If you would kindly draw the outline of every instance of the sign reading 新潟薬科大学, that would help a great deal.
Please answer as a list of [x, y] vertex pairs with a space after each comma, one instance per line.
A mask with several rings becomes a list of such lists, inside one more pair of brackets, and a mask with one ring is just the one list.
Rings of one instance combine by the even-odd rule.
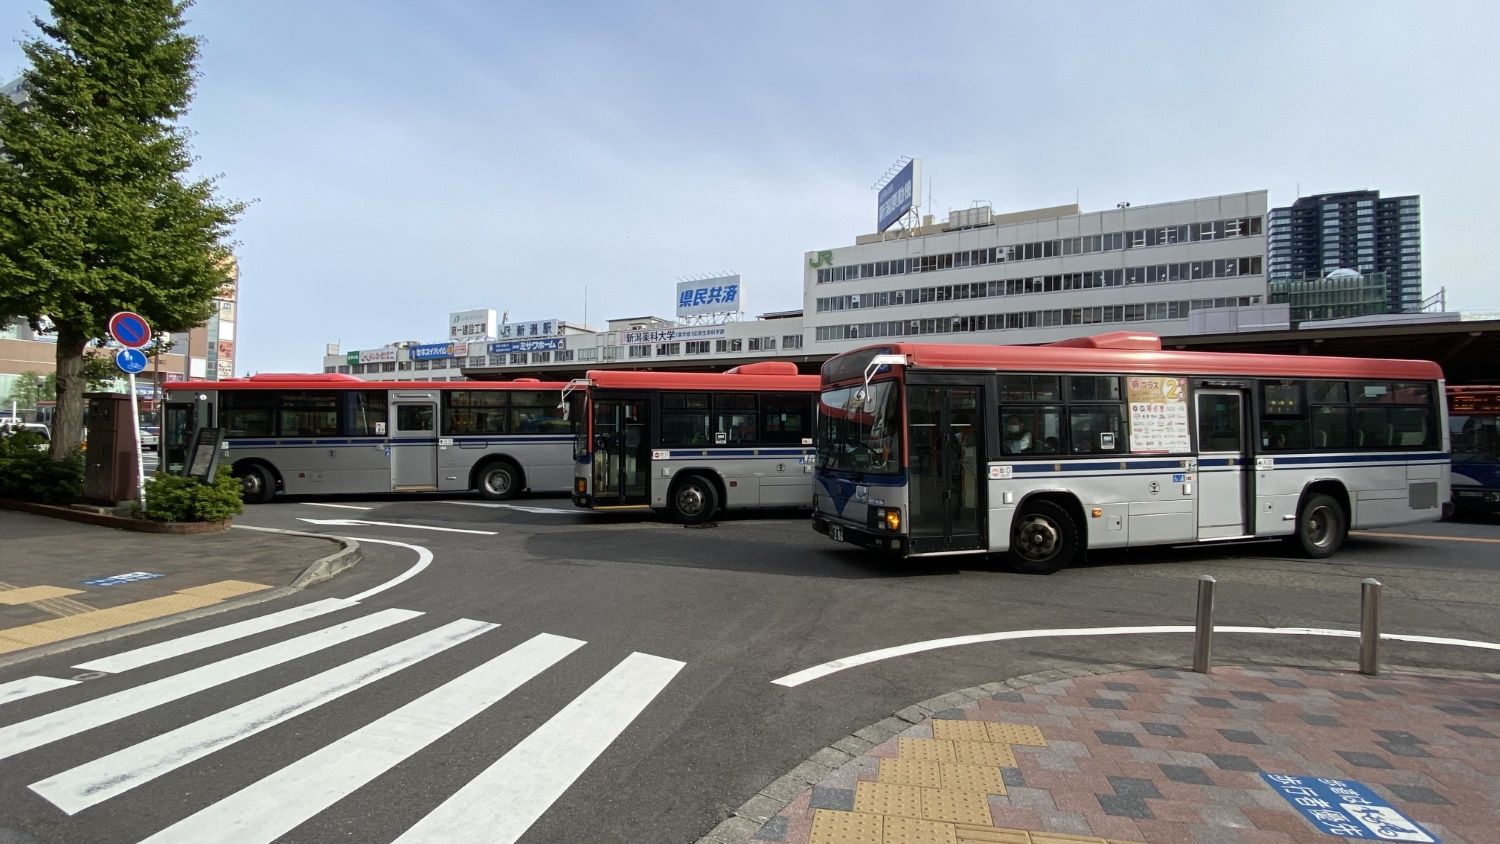
[[877, 221], [877, 232], [884, 232], [914, 207], [921, 178], [921, 163], [919, 159], [913, 159], [900, 169], [895, 176], [881, 188], [878, 194]]
[[1129, 409], [1130, 451], [1136, 454], [1177, 454], [1191, 452], [1190, 428], [1187, 402], [1186, 379], [1171, 377], [1141, 376], [1127, 376], [1127, 398]]
[[1427, 844], [1439, 844], [1439, 840], [1358, 781], [1295, 775], [1261, 773], [1262, 779], [1308, 820], [1312, 825], [1325, 834], [1347, 838]]
[[626, 345], [635, 345], [644, 343], [719, 338], [726, 336], [728, 330], [723, 327], [672, 327], [667, 328], [631, 331], [622, 333], [622, 342]]
[[677, 296], [676, 313], [679, 318], [689, 316], [720, 313], [737, 313], [742, 311], [742, 288], [739, 275], [728, 275], [709, 279], [679, 282], [677, 286]]

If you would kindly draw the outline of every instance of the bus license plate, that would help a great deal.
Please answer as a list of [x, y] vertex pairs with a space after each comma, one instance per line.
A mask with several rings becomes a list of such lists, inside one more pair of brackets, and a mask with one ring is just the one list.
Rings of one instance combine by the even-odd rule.
[[834, 524], [829, 525], [829, 536], [833, 541], [842, 542], [844, 538], [842, 526]]

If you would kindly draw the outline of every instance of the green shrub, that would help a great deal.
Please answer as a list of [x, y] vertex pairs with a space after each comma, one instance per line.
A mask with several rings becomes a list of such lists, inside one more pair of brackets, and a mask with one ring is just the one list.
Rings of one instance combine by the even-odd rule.
[[146, 481], [146, 517], [161, 521], [194, 521], [209, 522], [226, 520], [243, 511], [240, 482], [234, 478], [227, 467], [221, 467], [212, 483], [205, 484], [194, 478], [163, 474], [154, 475]]
[[0, 438], [0, 497], [49, 504], [69, 504], [81, 499], [83, 479], [83, 458], [81, 452], [75, 452], [62, 460], [54, 461], [45, 449], [46, 442], [34, 433], [20, 432]]

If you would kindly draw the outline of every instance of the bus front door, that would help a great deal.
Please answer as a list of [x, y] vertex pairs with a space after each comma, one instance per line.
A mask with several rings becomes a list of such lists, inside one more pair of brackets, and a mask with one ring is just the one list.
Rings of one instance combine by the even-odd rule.
[[1246, 482], [1247, 478], [1245, 392], [1237, 390], [1198, 390], [1196, 396], [1198, 448], [1198, 540], [1241, 537], [1248, 534], [1246, 518]]
[[437, 431], [438, 406], [434, 399], [397, 399], [392, 402], [393, 428], [390, 435], [389, 444], [392, 491], [437, 490], [437, 456], [438, 452]]
[[909, 498], [909, 533], [912, 554], [983, 550], [986, 546], [983, 533], [985, 514], [985, 485], [979, 470], [986, 463], [983, 451], [985, 416], [980, 386], [934, 386], [909, 384], [907, 388], [910, 445]]
[[650, 456], [646, 415], [647, 402], [643, 399], [597, 399], [593, 400], [594, 414], [593, 426], [594, 440], [592, 464], [595, 507], [641, 507], [649, 505], [648, 485]]

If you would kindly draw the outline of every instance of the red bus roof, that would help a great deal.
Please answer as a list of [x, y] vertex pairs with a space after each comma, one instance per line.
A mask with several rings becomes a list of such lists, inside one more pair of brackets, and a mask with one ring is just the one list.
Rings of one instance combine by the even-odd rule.
[[[913, 343], [897, 343], [869, 346], [831, 358], [823, 366], [824, 375], [839, 372], [841, 359], [884, 353], [904, 355], [914, 368], [1026, 372], [1030, 371], [1162, 374], [1418, 380], [1437, 380], [1443, 377], [1442, 369], [1434, 362], [1413, 360], [1161, 350], [1159, 338], [1145, 333], [1120, 332], [1044, 346]], [[839, 380], [851, 380], [856, 373], [846, 372]]]
[[167, 382], [162, 385], [168, 392], [188, 390], [195, 391], [255, 390], [303, 391], [310, 390], [549, 390], [562, 390], [566, 383], [523, 379], [508, 381], [368, 381], [348, 374], [330, 373], [263, 373], [244, 378], [233, 378], [216, 381], [189, 381]]
[[822, 381], [818, 375], [799, 375], [794, 363], [768, 361], [744, 365], [721, 373], [653, 372], [617, 370], [596, 370], [587, 372], [587, 379], [593, 387], [610, 389], [719, 391], [774, 390], [800, 392], [818, 392]]

